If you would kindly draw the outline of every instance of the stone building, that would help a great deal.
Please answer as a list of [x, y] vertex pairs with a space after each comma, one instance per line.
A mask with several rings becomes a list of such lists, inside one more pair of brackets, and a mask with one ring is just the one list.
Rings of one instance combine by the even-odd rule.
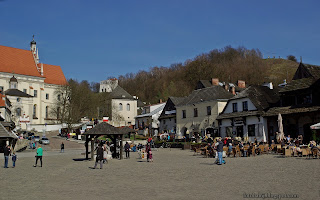
[[107, 93], [107, 102], [105, 103], [109, 104], [106, 106], [108, 111], [106, 112], [111, 116], [106, 116], [104, 117], [109, 117], [110, 121], [109, 123], [113, 125], [118, 127], [121, 126], [131, 126], [135, 125], [135, 118], [137, 115], [137, 97], [131, 95], [121, 87], [118, 84], [118, 80], [114, 78], [114, 79], [105, 80], [100, 82], [100, 90], [99, 88], [100, 93]]

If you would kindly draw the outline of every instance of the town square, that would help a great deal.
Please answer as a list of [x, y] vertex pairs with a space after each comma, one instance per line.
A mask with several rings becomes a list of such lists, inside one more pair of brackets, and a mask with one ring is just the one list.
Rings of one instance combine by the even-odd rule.
[[33, 168], [35, 151], [28, 151], [20, 153], [16, 168], [0, 169], [2, 179], [1, 186], [1, 194], [8, 199], [30, 199], [36, 196], [40, 199], [88, 199], [92, 198], [113, 199], [139, 199], [144, 198], [153, 199], [244, 199], [245, 195], [261, 194], [286, 195], [296, 195], [297, 199], [317, 199], [319, 195], [319, 159], [308, 159], [304, 157], [286, 157], [274, 154], [249, 157], [226, 158], [226, 164], [221, 166], [214, 164], [215, 158], [205, 158], [189, 150], [161, 148], [154, 152], [154, 162], [149, 163], [139, 157], [137, 152], [132, 153], [130, 159], [118, 160], [114, 159], [105, 164], [103, 169], [89, 169], [94, 166], [94, 161], [85, 161], [82, 154], [84, 150], [83, 146], [74, 142], [68, 142], [64, 153], [60, 153], [60, 149], [49, 149], [44, 152], [43, 167]]
[[69, 0], [65, 1], [22, 1], [0, 0], [0, 35], [0, 155], [0, 199], [212, 199], [320, 199], [320, 50], [318, 1], [272, 0], [265, 2], [254, 1], [177, 0], [149, 1], [145, 0], [129, 1], [98, 0], [94, 1]]

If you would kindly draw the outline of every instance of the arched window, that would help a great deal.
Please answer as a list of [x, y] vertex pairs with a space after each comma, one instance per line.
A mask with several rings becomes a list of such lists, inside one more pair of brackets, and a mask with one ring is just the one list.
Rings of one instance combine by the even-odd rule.
[[123, 110], [123, 106], [122, 103], [119, 103], [119, 110], [122, 111]]
[[36, 115], [37, 110], [37, 106], [38, 105], [34, 104], [33, 109], [33, 118], [37, 118]]
[[17, 108], [16, 110], [16, 114], [17, 116], [21, 116], [21, 108]]
[[47, 106], [46, 105], [45, 112], [45, 117], [48, 118], [48, 112], [49, 114], [48, 110], [49, 112], [49, 107]]
[[130, 104], [128, 102], [127, 107], [127, 111], [130, 111]]
[[57, 98], [59, 102], [61, 98], [60, 93], [57, 97]]

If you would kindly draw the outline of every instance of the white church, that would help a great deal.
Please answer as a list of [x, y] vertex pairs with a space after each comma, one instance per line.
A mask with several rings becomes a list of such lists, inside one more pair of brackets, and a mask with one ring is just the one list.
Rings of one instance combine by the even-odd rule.
[[4, 106], [8, 109], [1, 109], [0, 117], [5, 121], [13, 121], [18, 129], [31, 129], [32, 125], [36, 125], [53, 124], [57, 123], [58, 114], [53, 114], [52, 109], [55, 109], [54, 103], [60, 98], [60, 95], [55, 92], [59, 86], [67, 85], [67, 81], [60, 66], [45, 64], [40, 62], [38, 50], [34, 37], [30, 44], [30, 50], [27, 50], [4, 46], [0, 46], [0, 91], [2, 99], [2, 102], [6, 102]]

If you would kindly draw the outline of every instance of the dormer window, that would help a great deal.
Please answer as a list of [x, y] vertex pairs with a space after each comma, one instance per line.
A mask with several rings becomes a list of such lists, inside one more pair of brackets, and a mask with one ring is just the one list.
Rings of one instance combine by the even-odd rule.
[[9, 83], [10, 85], [10, 89], [17, 89], [18, 85], [18, 83], [17, 79], [13, 76], [14, 77], [10, 78]]

